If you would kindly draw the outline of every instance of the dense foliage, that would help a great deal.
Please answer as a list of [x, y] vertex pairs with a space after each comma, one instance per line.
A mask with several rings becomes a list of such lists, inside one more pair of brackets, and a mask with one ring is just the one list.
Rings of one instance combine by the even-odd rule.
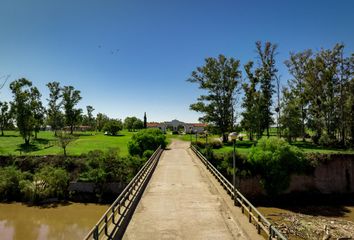
[[134, 131], [139, 130], [143, 128], [144, 128], [144, 124], [142, 120], [135, 117], [127, 117], [126, 119], [125, 117], [124, 124], [124, 128], [128, 130], [129, 131]]
[[188, 81], [199, 85], [199, 88], [205, 90], [208, 94], [201, 95], [196, 103], [190, 105], [190, 109], [205, 114], [199, 119], [203, 122], [206, 122], [217, 126], [217, 130], [223, 135], [223, 142], [227, 142], [227, 132], [232, 130], [235, 122], [234, 105], [236, 100], [235, 95], [241, 81], [240, 61], [233, 58], [228, 58], [223, 55], [219, 55], [218, 58], [209, 58], [205, 59], [205, 65], [196, 69], [196, 70], [192, 72], [191, 77]]
[[155, 151], [160, 145], [163, 149], [166, 145], [166, 137], [162, 132], [161, 130], [157, 129], [144, 129], [133, 135], [132, 139], [128, 142], [128, 149], [130, 154], [134, 156], [135, 155], [143, 156], [144, 152], [148, 150], [153, 151]]
[[117, 135], [118, 132], [123, 129], [123, 125], [121, 121], [120, 120], [110, 119], [105, 124], [103, 128], [103, 130], [109, 133], [109, 134], [114, 136]]
[[289, 185], [290, 177], [292, 173], [301, 173], [306, 170], [308, 164], [302, 151], [296, 147], [291, 145], [284, 140], [276, 137], [272, 137], [270, 138], [262, 138], [258, 141], [257, 145], [252, 147], [250, 154], [249, 152], [248, 160], [251, 164], [253, 169], [252, 170], [254, 174], [259, 174], [261, 178], [261, 183], [268, 194], [276, 194], [285, 190]]
[[336, 146], [336, 145], [345, 146], [354, 145], [354, 75], [354, 55], [348, 56], [344, 55], [344, 44], [337, 44], [331, 49], [322, 49], [315, 53], [310, 50], [291, 54], [290, 59], [285, 62], [292, 77], [288, 82], [288, 88], [283, 89], [284, 100], [282, 106], [283, 117], [281, 119], [281, 124], [288, 138], [302, 137], [306, 137], [306, 128], [313, 132], [312, 139], [316, 144]]

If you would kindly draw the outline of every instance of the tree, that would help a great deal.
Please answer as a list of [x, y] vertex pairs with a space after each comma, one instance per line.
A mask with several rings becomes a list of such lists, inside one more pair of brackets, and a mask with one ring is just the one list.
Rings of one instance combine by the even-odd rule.
[[133, 130], [138, 130], [143, 129], [144, 125], [143, 126], [143, 121], [139, 119], [136, 119], [133, 124]]
[[4, 132], [5, 128], [7, 128], [10, 124], [11, 119], [11, 115], [8, 103], [6, 102], [0, 102], [0, 123], [1, 135], [4, 136]]
[[283, 103], [282, 110], [282, 114], [279, 120], [280, 120], [282, 126], [286, 137], [287, 137], [289, 142], [290, 142], [294, 139], [299, 136], [303, 136], [302, 133], [302, 128], [301, 113], [301, 108], [300, 99], [290, 91], [286, 88], [284, 88], [283, 91], [283, 98], [282, 105]]
[[124, 121], [124, 126], [128, 131], [132, 131], [133, 129], [133, 125], [136, 118], [134, 117], [126, 117]]
[[108, 121], [104, 126], [103, 130], [108, 132], [109, 133], [114, 136], [118, 133], [117, 132], [123, 129], [123, 125], [121, 121], [121, 120], [112, 119]]
[[233, 58], [227, 58], [223, 55], [219, 55], [218, 58], [207, 58], [205, 61], [205, 65], [196, 69], [196, 70], [192, 72], [191, 77], [188, 81], [190, 82], [199, 84], [199, 88], [207, 91], [207, 95], [202, 95], [198, 98], [198, 102], [190, 105], [190, 109], [204, 114], [204, 116], [199, 119], [200, 121], [215, 125], [223, 137], [223, 141], [227, 142], [227, 133], [233, 129], [235, 119], [234, 118], [234, 105], [236, 100], [235, 96], [241, 79], [241, 72], [239, 69], [240, 61]]
[[245, 93], [243, 100], [242, 107], [245, 109], [242, 113], [243, 118], [241, 122], [241, 126], [249, 133], [249, 140], [253, 140], [254, 133], [257, 133], [257, 137], [260, 138], [264, 130], [262, 127], [259, 101], [260, 99], [260, 93], [257, 89], [257, 85], [259, 84], [258, 72], [252, 71], [253, 62], [248, 62], [244, 67], [247, 77], [249, 81], [249, 84], [245, 83], [242, 86]]
[[32, 108], [34, 120], [34, 130], [35, 134], [34, 138], [37, 139], [37, 134], [40, 130], [44, 123], [45, 108], [44, 108], [40, 99], [41, 97], [41, 95], [37, 88], [34, 88], [31, 95], [32, 95]]
[[11, 110], [14, 115], [16, 122], [18, 128], [22, 137], [23, 137], [25, 141], [25, 145], [29, 145], [31, 136], [33, 131], [38, 123], [38, 119], [36, 115], [36, 108], [39, 108], [41, 104], [39, 101], [39, 97], [40, 95], [38, 90], [36, 87], [32, 87], [32, 82], [22, 77], [21, 79], [14, 81], [10, 84], [10, 88], [13, 94], [13, 101], [11, 105]]
[[262, 42], [258, 41], [256, 43], [256, 47], [258, 55], [260, 61], [260, 65], [258, 71], [261, 92], [260, 101], [260, 112], [262, 115], [262, 125], [267, 131], [268, 138], [270, 135], [269, 131], [270, 127], [273, 122], [272, 116], [273, 114], [271, 110], [272, 102], [272, 95], [274, 92], [274, 87], [273, 82], [276, 75], [277, 70], [275, 66], [275, 57], [277, 45], [273, 44], [267, 41], [262, 48]]
[[61, 92], [60, 83], [58, 82], [51, 82], [46, 85], [49, 89], [50, 92], [49, 99], [47, 99], [48, 103], [47, 116], [48, 114], [48, 123], [54, 131], [54, 135], [57, 136], [57, 130], [61, 129], [63, 127], [64, 123], [63, 115], [60, 110], [62, 102], [59, 102], [59, 99], [62, 97]]
[[313, 54], [311, 50], [305, 50], [307, 51], [296, 53], [290, 53], [290, 59], [286, 61], [285, 60], [285, 64], [288, 68], [289, 73], [294, 77], [288, 81], [289, 88], [293, 98], [294, 97], [297, 98], [297, 103], [299, 104], [299, 108], [300, 114], [296, 114], [296, 116], [300, 116], [301, 124], [300, 135], [305, 142], [305, 137], [306, 133], [305, 132], [306, 110], [307, 101], [305, 93], [305, 80], [308, 63], [310, 59]]
[[70, 135], [63, 131], [62, 131], [58, 133], [57, 134], [57, 138], [58, 144], [63, 150], [64, 156], [67, 156], [66, 151], [67, 146], [72, 142], [76, 140], [77, 138], [72, 135]]
[[134, 131], [140, 129], [144, 128], [143, 127], [143, 122], [139, 119], [135, 117], [126, 117], [126, 119], [124, 121], [124, 127], [130, 131]]
[[73, 86], [64, 86], [63, 90], [62, 88], [63, 99], [62, 103], [65, 111], [65, 115], [66, 123], [70, 128], [70, 134], [73, 134], [73, 130], [74, 126], [78, 123], [80, 115], [81, 115], [82, 111], [82, 109], [75, 109], [75, 107], [82, 98], [80, 95], [80, 91], [79, 90], [75, 90]]
[[95, 120], [93, 116], [93, 114], [92, 114], [95, 109], [92, 106], [88, 105], [87, 107], [86, 105], [87, 113], [88, 124], [92, 129], [95, 124], [94, 122]]
[[96, 117], [96, 128], [99, 132], [102, 131], [102, 130], [104, 126], [109, 120], [108, 116], [104, 115], [106, 114], [98, 113]]
[[144, 119], [143, 128], [146, 129], [147, 127], [147, 119], [146, 112], [144, 112]]

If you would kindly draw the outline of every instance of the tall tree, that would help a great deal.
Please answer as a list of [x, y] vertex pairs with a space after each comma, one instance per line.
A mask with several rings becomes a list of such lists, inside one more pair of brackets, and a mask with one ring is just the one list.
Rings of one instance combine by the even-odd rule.
[[4, 136], [4, 132], [5, 128], [9, 126], [10, 125], [11, 115], [9, 105], [7, 102], [0, 102], [0, 123], [1, 135]]
[[45, 108], [43, 106], [40, 97], [41, 99], [41, 94], [38, 90], [37, 88], [33, 88], [32, 93], [31, 91], [32, 103], [31, 101], [32, 106], [31, 106], [34, 119], [34, 131], [35, 135], [34, 138], [37, 139], [37, 135], [44, 123]]
[[190, 82], [199, 84], [199, 88], [207, 91], [207, 95], [201, 95], [196, 103], [190, 105], [190, 109], [204, 114], [205, 115], [198, 120], [215, 125], [223, 137], [223, 141], [227, 142], [227, 133], [233, 130], [234, 124], [234, 113], [235, 95], [241, 80], [241, 72], [239, 69], [240, 64], [239, 60], [235, 60], [234, 58], [227, 58], [223, 55], [219, 55], [218, 58], [207, 58], [205, 61], [205, 65], [196, 69], [196, 70], [192, 72], [191, 77], [188, 81]]
[[312, 55], [312, 50], [305, 50], [307, 51], [296, 53], [290, 53], [290, 59], [285, 61], [285, 65], [288, 67], [289, 73], [294, 77], [288, 81], [289, 89], [292, 93], [292, 97], [297, 97], [297, 103], [299, 104], [299, 108], [300, 114], [296, 114], [296, 116], [300, 116], [301, 122], [300, 136], [304, 139], [302, 140], [305, 141], [305, 135], [306, 109], [307, 98], [304, 91], [305, 87], [305, 77], [307, 69], [308, 63]]
[[73, 134], [73, 130], [75, 125], [78, 123], [80, 115], [81, 115], [82, 111], [82, 109], [76, 109], [75, 107], [82, 98], [80, 95], [80, 91], [79, 90], [75, 90], [73, 86], [65, 86], [62, 90], [63, 99], [62, 103], [65, 111], [65, 117], [66, 123], [70, 128], [70, 134]]
[[60, 100], [61, 96], [62, 98], [60, 84], [59, 82], [51, 82], [46, 85], [50, 91], [48, 102], [47, 114], [48, 118], [48, 123], [54, 131], [54, 135], [57, 136], [57, 131], [62, 128], [64, 124], [63, 119], [63, 115], [61, 111], [60, 112], [61, 104], [62, 104]]
[[262, 43], [258, 40], [256, 43], [256, 48], [260, 62], [259, 69], [259, 76], [261, 93], [260, 106], [260, 111], [262, 115], [262, 123], [263, 127], [267, 130], [267, 134], [268, 138], [270, 135], [269, 131], [270, 127], [273, 122], [272, 116], [273, 114], [271, 110], [272, 104], [272, 95], [274, 92], [274, 87], [273, 82], [275, 78], [277, 71], [275, 64], [275, 57], [277, 45], [267, 42], [262, 47]]
[[16, 123], [21, 135], [24, 139], [26, 145], [29, 145], [32, 134], [36, 124], [37, 120], [35, 116], [35, 107], [39, 106], [38, 100], [39, 92], [37, 88], [32, 86], [32, 82], [22, 77], [21, 79], [14, 81], [10, 84], [10, 88], [13, 94], [13, 101], [11, 104], [12, 109], [11, 110], [15, 117]]
[[302, 101], [294, 94], [295, 93], [290, 91], [286, 88], [283, 89], [282, 113], [281, 117], [279, 119], [280, 122], [284, 131], [284, 133], [287, 138], [289, 142], [296, 139], [296, 137], [301, 136], [302, 132], [301, 131], [302, 127], [301, 116], [301, 104], [298, 102]]
[[144, 123], [143, 128], [145, 128], [146, 130], [147, 126], [147, 119], [146, 112], [144, 112]]
[[94, 116], [93, 118], [93, 114], [92, 114], [95, 109], [91, 106], [89, 104], [87, 107], [86, 105], [87, 115], [88, 125], [92, 128], [93, 128], [95, 124], [94, 120], [95, 122]]
[[249, 139], [253, 141], [253, 136], [256, 132], [258, 138], [260, 138], [264, 130], [261, 123], [261, 116], [259, 107], [260, 93], [257, 89], [257, 85], [259, 84], [258, 73], [252, 70], [254, 62], [248, 62], [244, 67], [247, 78], [250, 83], [244, 83], [242, 86], [245, 93], [243, 100], [242, 107], [245, 109], [242, 113], [243, 118], [241, 122], [241, 126], [249, 133]]
[[99, 132], [102, 131], [102, 130], [104, 126], [109, 120], [108, 116], [104, 115], [106, 114], [98, 113], [96, 117], [96, 128]]

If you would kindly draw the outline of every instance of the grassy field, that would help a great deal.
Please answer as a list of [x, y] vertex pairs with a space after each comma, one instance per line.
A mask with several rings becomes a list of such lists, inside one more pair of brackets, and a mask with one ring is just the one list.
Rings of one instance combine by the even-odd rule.
[[[33, 140], [29, 148], [23, 145], [24, 141], [17, 131], [5, 131], [5, 136], [0, 136], [0, 155], [50, 155], [63, 154], [63, 150], [58, 145], [53, 132], [47, 131], [39, 132], [37, 140]], [[78, 155], [89, 152], [89, 151], [98, 149], [104, 151], [110, 148], [118, 148], [121, 155], [124, 156], [128, 155], [127, 144], [134, 132], [123, 131], [122, 130], [118, 136], [106, 136], [102, 133], [90, 132], [85, 132], [75, 133], [78, 135], [78, 139], [68, 145], [67, 150], [67, 155]]]
[[[354, 154], [354, 150], [348, 150], [328, 148], [316, 145], [308, 141], [303, 143], [300, 139], [299, 141], [293, 142], [292, 144], [302, 149], [306, 153], [314, 152], [315, 153], [321, 153], [328, 154], [332, 153], [350, 154]], [[254, 142], [249, 140], [245, 137], [246, 140], [241, 141], [237, 140], [236, 143], [236, 151], [242, 154], [248, 154]], [[195, 135], [190, 136], [189, 134], [183, 135], [177, 135], [167, 134], [167, 139], [179, 139], [185, 141], [192, 141], [192, 142], [196, 141]], [[219, 149], [214, 149], [215, 153], [225, 153], [233, 150], [233, 146], [224, 146]], [[208, 137], [208, 141], [215, 139], [220, 137], [216, 135], [212, 135]], [[206, 141], [205, 137], [197, 137], [198, 141], [202, 142]], [[271, 134], [272, 132], [274, 137], [277, 129], [271, 129]]]

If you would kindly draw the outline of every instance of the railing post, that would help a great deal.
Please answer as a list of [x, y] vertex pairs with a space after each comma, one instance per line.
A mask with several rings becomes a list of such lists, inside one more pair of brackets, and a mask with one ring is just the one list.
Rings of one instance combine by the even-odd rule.
[[93, 235], [94, 240], [98, 240], [99, 238], [98, 226], [96, 225], [94, 230]]
[[272, 240], [272, 224], [270, 224], [269, 229], [269, 240]]
[[257, 221], [258, 219], [257, 227], [257, 233], [260, 234], [261, 234], [261, 228], [260, 223], [261, 219], [259, 214], [258, 216], [258, 217]]
[[116, 225], [115, 218], [115, 209], [113, 206], [112, 211], [112, 222], [115, 226]]
[[106, 214], [104, 219], [105, 221], [104, 231], [105, 229], [105, 235], [108, 236], [108, 225], [107, 227], [108, 223], [107, 216]]
[[249, 223], [253, 222], [252, 221], [252, 209], [250, 205], [249, 207]]

